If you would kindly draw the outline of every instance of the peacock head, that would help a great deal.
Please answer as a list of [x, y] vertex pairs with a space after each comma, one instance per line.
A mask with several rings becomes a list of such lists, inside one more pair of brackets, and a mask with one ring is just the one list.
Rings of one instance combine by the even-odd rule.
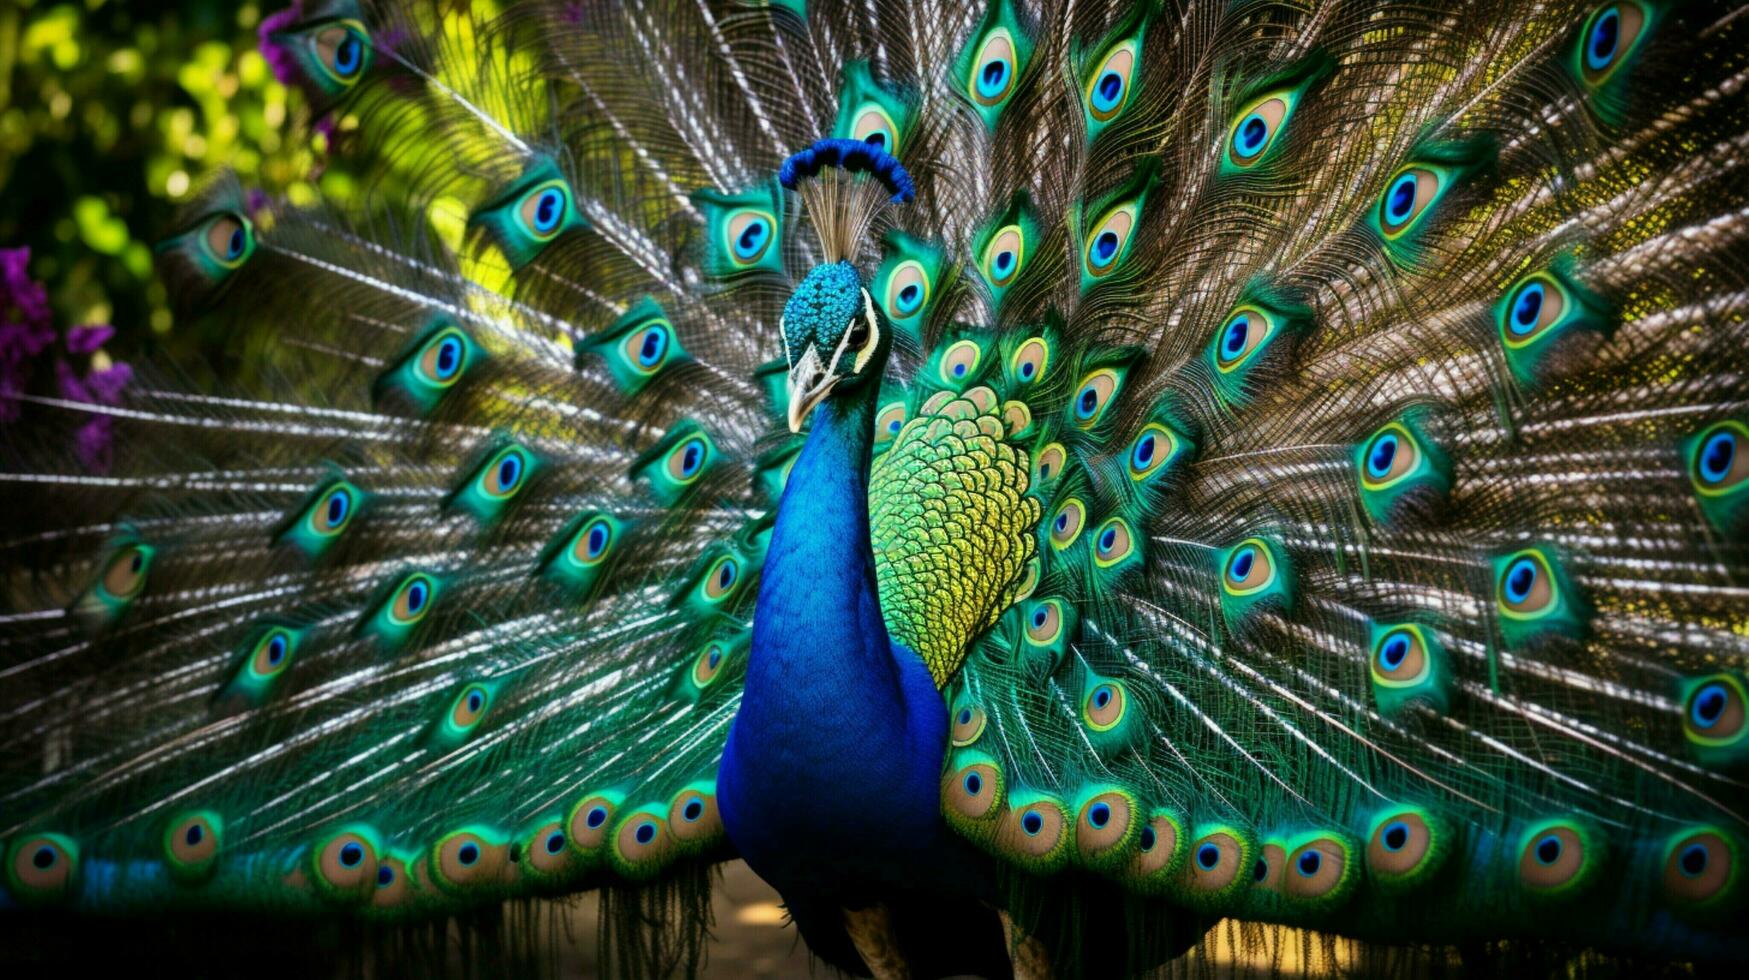
[[781, 329], [788, 366], [788, 424], [792, 433], [798, 432], [814, 408], [836, 393], [843, 397], [879, 383], [891, 342], [891, 331], [884, 328], [883, 315], [855, 268], [847, 260], [816, 265], [796, 288], [785, 306]]

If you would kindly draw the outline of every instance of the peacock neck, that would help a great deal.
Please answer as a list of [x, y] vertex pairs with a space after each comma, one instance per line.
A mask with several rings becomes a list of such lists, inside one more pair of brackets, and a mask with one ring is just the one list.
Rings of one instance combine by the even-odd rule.
[[814, 412], [809, 436], [787, 482], [763, 571], [756, 609], [748, 694], [758, 697], [757, 687], [765, 681], [794, 685], [793, 671], [804, 670], [816, 684], [866, 683], [890, 672], [892, 652], [880, 611], [870, 539], [867, 497], [877, 390], [867, 383], [857, 391], [822, 403]]

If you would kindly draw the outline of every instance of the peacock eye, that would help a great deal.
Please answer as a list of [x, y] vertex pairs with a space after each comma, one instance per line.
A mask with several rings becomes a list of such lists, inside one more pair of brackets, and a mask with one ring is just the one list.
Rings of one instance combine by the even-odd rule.
[[1112, 272], [1118, 266], [1118, 260], [1125, 252], [1139, 218], [1140, 205], [1136, 200], [1129, 200], [1113, 208], [1100, 218], [1088, 238], [1084, 256], [1087, 273], [1094, 278], [1100, 278]]
[[895, 156], [899, 153], [897, 134], [899, 128], [884, 107], [871, 101], [863, 104], [853, 114], [852, 139], [860, 140]]
[[613, 541], [614, 531], [612, 522], [607, 517], [596, 517], [583, 525], [576, 534], [569, 552], [573, 561], [578, 564], [586, 567], [598, 564], [605, 558]]
[[1247, 306], [1235, 310], [1227, 319], [1216, 336], [1215, 359], [1217, 368], [1223, 372], [1230, 372], [1237, 369], [1257, 354], [1274, 333], [1275, 325], [1273, 318], [1266, 312], [1256, 307]]
[[1083, 720], [1089, 728], [1102, 732], [1115, 728], [1123, 719], [1127, 705], [1127, 696], [1123, 685], [1115, 681], [1106, 681], [1093, 686], [1084, 697], [1082, 707]]
[[1106, 521], [1095, 536], [1095, 565], [1106, 568], [1119, 564], [1129, 558], [1134, 553], [1133, 536], [1128, 524], [1121, 518], [1114, 517]]
[[1242, 543], [1232, 551], [1226, 562], [1223, 574], [1223, 584], [1228, 592], [1236, 594], [1249, 594], [1266, 588], [1273, 581], [1275, 574], [1274, 563], [1268, 548], [1259, 540], [1251, 539]]
[[660, 368], [667, 357], [670, 347], [670, 325], [665, 320], [657, 320], [649, 323], [641, 329], [631, 331], [622, 342], [622, 352], [626, 361], [642, 373], [653, 374]]
[[167, 825], [163, 839], [164, 853], [171, 871], [177, 878], [187, 881], [203, 878], [213, 870], [221, 847], [223, 823], [216, 813], [204, 812], [183, 813]]
[[1100, 123], [1109, 122], [1120, 113], [1128, 101], [1139, 54], [1139, 43], [1132, 39], [1116, 46], [1106, 54], [1092, 74], [1084, 93], [1087, 110], [1092, 119]]
[[1079, 535], [1085, 520], [1085, 507], [1078, 498], [1069, 498], [1060, 506], [1051, 523], [1049, 535], [1053, 547], [1060, 551], [1072, 544]]
[[253, 227], [247, 218], [234, 212], [221, 212], [208, 220], [199, 236], [210, 258], [226, 268], [233, 269], [240, 267], [254, 248]]
[[1509, 614], [1526, 617], [1539, 615], [1553, 606], [1557, 598], [1557, 587], [1546, 561], [1537, 551], [1525, 551], [1514, 556], [1505, 563], [1498, 582], [1497, 597], [1502, 609]]
[[1534, 273], [1517, 283], [1509, 292], [1502, 308], [1501, 321], [1502, 340], [1509, 347], [1516, 349], [1527, 345], [1563, 321], [1572, 304], [1565, 289], [1557, 279], [1542, 273]]
[[1726, 835], [1714, 829], [1702, 827], [1682, 831], [1670, 838], [1662, 877], [1665, 895], [1676, 902], [1693, 906], [1724, 898], [1736, 888], [1737, 848]]
[[1043, 337], [1030, 337], [1015, 350], [1010, 362], [1012, 374], [1022, 383], [1030, 384], [1042, 376], [1049, 362], [1050, 346]]
[[1603, 84], [1619, 69], [1643, 38], [1649, 17], [1647, 9], [1639, 3], [1630, 1], [1606, 5], [1594, 10], [1580, 32], [1576, 55], [1581, 79], [1588, 85], [1594, 88]]
[[291, 631], [281, 627], [271, 627], [257, 640], [248, 660], [250, 670], [256, 677], [265, 679], [276, 676], [289, 666], [295, 649], [296, 637]]
[[144, 588], [153, 553], [151, 548], [141, 544], [130, 544], [119, 548], [107, 561], [99, 581], [100, 588], [113, 600], [124, 600], [133, 598]]
[[1230, 130], [1228, 156], [1230, 163], [1244, 169], [1258, 163], [1273, 143], [1292, 110], [1293, 90], [1286, 90], [1266, 95], [1242, 111]]
[[490, 693], [484, 685], [476, 683], [466, 686], [455, 698], [449, 716], [450, 723], [459, 732], [469, 732], [482, 721], [490, 702]]
[[963, 706], [954, 714], [950, 729], [950, 742], [956, 747], [964, 747], [972, 744], [980, 738], [987, 724], [987, 714], [980, 708], [972, 706]]
[[1369, 439], [1363, 451], [1364, 462], [1362, 480], [1364, 486], [1373, 491], [1387, 488], [1411, 473], [1418, 462], [1420, 451], [1411, 433], [1398, 423], [1390, 423], [1379, 430]]
[[479, 479], [480, 490], [492, 499], [506, 499], [514, 495], [522, 487], [529, 468], [527, 455], [521, 447], [511, 446], [499, 451], [482, 469]]
[[313, 502], [307, 509], [304, 523], [310, 532], [322, 538], [331, 538], [344, 531], [356, 513], [359, 496], [359, 490], [344, 479], [337, 479], [316, 494]]
[[1689, 467], [1691, 481], [1700, 492], [1712, 496], [1734, 491], [1749, 483], [1749, 452], [1745, 452], [1745, 443], [1749, 441], [1749, 428], [1738, 422], [1728, 420], [1707, 427], [1693, 443], [1694, 447]]
[[943, 383], [958, 385], [975, 372], [981, 360], [982, 348], [975, 341], [961, 340], [949, 346], [942, 356], [939, 370], [939, 374]]
[[1521, 883], [1530, 890], [1545, 893], [1569, 890], [1582, 885], [1596, 866], [1586, 834], [1576, 825], [1556, 820], [1534, 829], [1524, 836], [1518, 870]]
[[673, 480], [680, 483], [689, 483], [701, 473], [708, 456], [708, 445], [702, 437], [695, 436], [680, 443], [669, 454], [666, 466], [668, 473]]
[[564, 227], [571, 208], [569, 187], [564, 181], [555, 179], [537, 185], [524, 195], [517, 211], [525, 230], [539, 241], [549, 241]]
[[1704, 745], [1727, 745], [1744, 735], [1746, 717], [1745, 696], [1743, 688], [1733, 676], [1721, 674], [1695, 685], [1688, 693], [1683, 708], [1683, 723], [1686, 735], [1692, 740]]
[[1418, 629], [1404, 626], [1386, 632], [1379, 637], [1372, 654], [1372, 668], [1375, 679], [1387, 685], [1409, 685], [1418, 682], [1428, 671], [1429, 662], [1424, 642]]
[[1394, 239], [1412, 227], [1439, 196], [1443, 187], [1443, 178], [1437, 171], [1423, 166], [1411, 165], [1399, 170], [1389, 183], [1378, 205], [1379, 225], [1386, 237]]
[[434, 591], [432, 581], [424, 574], [413, 574], [403, 581], [396, 591], [388, 611], [391, 618], [399, 625], [410, 625], [422, 619], [429, 610]]
[[759, 261], [766, 253], [773, 239], [772, 231], [777, 225], [771, 213], [755, 209], [742, 209], [734, 212], [724, 224], [727, 241], [728, 253], [739, 266], [749, 266]]
[[973, 69], [968, 85], [968, 96], [978, 105], [988, 107], [998, 105], [1012, 93], [1017, 74], [1017, 55], [1013, 38], [1006, 29], [996, 28], [986, 36], [972, 61]]
[[713, 682], [721, 671], [728, 655], [721, 643], [711, 642], [698, 652], [694, 657], [691, 669], [691, 676], [695, 685], [702, 690]]
[[1033, 477], [1033, 484], [1042, 484], [1061, 474], [1066, 458], [1066, 453], [1061, 444], [1052, 443], [1039, 452], [1036, 458]]
[[1002, 227], [994, 234], [985, 249], [982, 262], [984, 275], [994, 287], [1005, 287], [1014, 280], [1025, 257], [1025, 247], [1024, 232], [1018, 224], [1011, 224]]
[[1062, 613], [1057, 600], [1047, 599], [1036, 603], [1025, 619], [1025, 630], [1028, 641], [1043, 646], [1055, 642], [1061, 632], [1062, 620]]
[[424, 345], [415, 363], [422, 381], [441, 388], [451, 387], [461, 376], [469, 360], [470, 345], [465, 335], [457, 328], [451, 327], [434, 334]]
[[703, 589], [706, 597], [712, 600], [719, 600], [730, 594], [738, 580], [740, 571], [740, 562], [731, 556], [725, 556], [720, 558], [712, 565], [703, 582]]
[[1179, 452], [1178, 437], [1167, 427], [1158, 423], [1150, 423], [1141, 430], [1132, 442], [1127, 461], [1128, 476], [1133, 480], [1143, 480], [1154, 474]]
[[356, 22], [342, 22], [328, 25], [316, 31], [312, 38], [318, 63], [335, 81], [348, 85], [355, 82], [363, 70], [370, 50], [368, 37]]
[[1080, 428], [1090, 428], [1098, 422], [1120, 386], [1121, 378], [1116, 370], [1108, 368], [1093, 370], [1083, 378], [1073, 399], [1071, 408], [1075, 422]]
[[1331, 837], [1321, 837], [1298, 848], [1287, 857], [1287, 868], [1291, 871], [1284, 879], [1283, 889], [1289, 896], [1299, 899], [1316, 899], [1328, 896], [1349, 880], [1345, 873], [1348, 862], [1348, 848], [1341, 842]]
[[901, 430], [906, 419], [906, 402], [898, 401], [883, 406], [877, 414], [875, 425], [875, 441], [877, 445], [887, 443], [893, 440]]
[[888, 278], [884, 305], [889, 315], [897, 319], [908, 318], [918, 313], [928, 301], [930, 294], [930, 284], [928, 275], [922, 264], [915, 260], [906, 260], [898, 265]]

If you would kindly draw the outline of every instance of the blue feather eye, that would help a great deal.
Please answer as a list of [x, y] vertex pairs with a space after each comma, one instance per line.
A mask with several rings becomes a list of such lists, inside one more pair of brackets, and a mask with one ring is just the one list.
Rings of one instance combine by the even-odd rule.
[[1230, 594], [1241, 595], [1259, 592], [1271, 586], [1275, 577], [1275, 568], [1269, 549], [1261, 540], [1251, 539], [1234, 548], [1225, 565], [1223, 586]]
[[744, 265], [753, 265], [764, 255], [772, 240], [775, 221], [769, 213], [753, 210], [742, 210], [731, 215], [726, 223], [726, 232], [729, 251], [737, 263]]
[[312, 52], [315, 62], [339, 90], [349, 88], [357, 82], [371, 59], [373, 48], [368, 34], [361, 23], [351, 20], [343, 20], [318, 28], [309, 35]]
[[1254, 306], [1243, 306], [1231, 313], [1216, 335], [1214, 350], [1215, 367], [1223, 373], [1233, 372], [1245, 364], [1263, 348], [1275, 332], [1275, 321], [1266, 311]]
[[538, 241], [550, 241], [560, 230], [571, 209], [570, 192], [568, 187], [562, 180], [554, 179], [532, 188], [524, 195], [516, 213], [520, 217], [524, 229]]
[[1066, 548], [1076, 540], [1084, 524], [1086, 515], [1085, 506], [1080, 499], [1072, 497], [1064, 501], [1058, 509], [1050, 524], [1049, 538], [1054, 549], [1060, 551]]
[[981, 361], [983, 349], [975, 340], [959, 340], [947, 347], [941, 356], [938, 371], [939, 376], [942, 382], [951, 386], [958, 387], [975, 373]]
[[1600, 87], [1628, 61], [1645, 36], [1652, 17], [1650, 9], [1634, 0], [1600, 6], [1587, 19], [1580, 31], [1574, 55], [1577, 74], [1584, 83], [1593, 88]]
[[570, 552], [574, 561], [585, 566], [597, 564], [604, 558], [613, 539], [614, 529], [612, 522], [607, 517], [598, 517], [588, 523], [576, 536], [574, 545]]
[[1018, 57], [1014, 38], [1006, 28], [996, 28], [985, 37], [972, 60], [974, 68], [968, 81], [967, 94], [977, 107], [998, 107], [1012, 93], [1018, 73]]
[[1576, 638], [1584, 633], [1588, 624], [1590, 611], [1554, 552], [1544, 546], [1534, 546], [1498, 557], [1491, 563], [1495, 579], [1495, 604], [1508, 647], [1537, 642], [1550, 633]]
[[422, 375], [430, 384], [447, 387], [459, 378], [466, 364], [468, 351], [467, 341], [460, 331], [452, 328], [435, 337], [428, 343], [418, 362]]
[[1226, 163], [1238, 168], [1248, 168], [1258, 163], [1273, 144], [1290, 115], [1297, 100], [1298, 91], [1290, 89], [1270, 93], [1253, 102], [1242, 111], [1230, 130]]
[[389, 614], [397, 623], [405, 625], [418, 622], [428, 612], [434, 589], [429, 578], [416, 574], [408, 578], [397, 590], [389, 609]]
[[1084, 376], [1071, 403], [1072, 419], [1079, 428], [1090, 428], [1097, 424], [1121, 387], [1123, 378], [1119, 370], [1101, 367]]
[[860, 140], [896, 156], [899, 151], [899, 127], [885, 107], [877, 102], [870, 101], [862, 104], [854, 112], [850, 138]]
[[682, 443], [670, 456], [667, 468], [671, 476], [677, 481], [691, 481], [701, 470], [708, 451], [703, 440], [695, 438]]
[[1127, 694], [1121, 682], [1107, 681], [1092, 687], [1083, 700], [1082, 711], [1083, 723], [1096, 732], [1105, 732], [1114, 729], [1122, 722], [1127, 710]]
[[1424, 166], [1412, 165], [1401, 169], [1390, 181], [1378, 205], [1378, 226], [1387, 239], [1398, 238], [1412, 227], [1443, 192], [1445, 179], [1439, 170]]
[[890, 315], [896, 318], [908, 318], [918, 313], [929, 300], [929, 276], [918, 260], [906, 260], [896, 265], [888, 280], [885, 305]]
[[1090, 139], [1099, 128], [1115, 119], [1129, 103], [1140, 55], [1140, 34], [1117, 44], [1106, 52], [1089, 76], [1083, 88], [1084, 105], [1090, 120]]
[[[1130, 181], [1096, 204], [1077, 207], [1076, 226], [1083, 235], [1080, 287], [1084, 294], [1099, 281], [1114, 274], [1131, 254], [1148, 196], [1158, 181], [1158, 164], [1149, 160], [1141, 165]], [[1098, 217], [1090, 222], [1086, 221], [1088, 213]]]
[[1688, 682], [1683, 700], [1682, 719], [1684, 735], [1700, 759], [1709, 765], [1726, 766], [1740, 763], [1749, 746], [1749, 699], [1739, 675], [1720, 673]]
[[1549, 579], [1538, 555], [1526, 555], [1516, 559], [1509, 564], [1500, 581], [1500, 593], [1503, 603], [1509, 608], [1519, 611], [1533, 611], [1543, 608], [1553, 601]]
[[1012, 223], [997, 230], [984, 252], [982, 264], [983, 273], [993, 286], [1004, 287], [1012, 283], [1025, 257], [1025, 239], [1023, 227]]
[[253, 226], [247, 217], [235, 212], [221, 212], [208, 219], [200, 231], [198, 238], [207, 257], [225, 270], [234, 270], [241, 267], [253, 253], [255, 243]]
[[1725, 420], [1708, 427], [1692, 440], [1689, 463], [1689, 475], [1696, 491], [1703, 496], [1703, 502], [1742, 490], [1749, 482], [1749, 426], [1734, 420]]
[[565, 233], [586, 228], [587, 223], [577, 208], [573, 191], [554, 160], [543, 156], [534, 158], [517, 181], [509, 185], [496, 197], [481, 206], [470, 216], [469, 224], [485, 228], [502, 251], [514, 271], [534, 260], [550, 245]]
[[1135, 546], [1135, 536], [1128, 522], [1119, 517], [1112, 517], [1104, 523], [1094, 537], [1094, 563], [1100, 569], [1111, 569], [1126, 565], [1140, 556]]

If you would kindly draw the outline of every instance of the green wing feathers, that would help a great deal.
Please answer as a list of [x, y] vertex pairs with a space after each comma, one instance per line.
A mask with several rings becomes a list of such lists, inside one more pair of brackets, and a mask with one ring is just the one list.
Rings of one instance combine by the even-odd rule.
[[1008, 442], [1012, 424], [991, 389], [977, 386], [958, 396], [942, 391], [923, 404], [874, 464], [870, 476], [870, 531], [883, 614], [893, 638], [920, 654], [940, 686], [957, 671], [971, 641], [990, 626], [1016, 598], [1025, 567], [1035, 554], [1034, 528], [1041, 514], [1037, 499], [1028, 496], [1029, 464], [1026, 452]]

